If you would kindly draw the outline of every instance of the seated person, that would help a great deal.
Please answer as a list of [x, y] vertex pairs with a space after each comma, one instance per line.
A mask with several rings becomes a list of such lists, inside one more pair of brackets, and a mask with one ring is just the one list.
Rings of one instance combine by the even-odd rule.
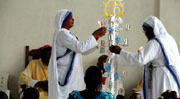
[[37, 89], [33, 88], [26, 88], [24, 91], [22, 99], [39, 99], [39, 91]]
[[77, 91], [75, 90], [70, 93], [68, 99], [114, 99], [113, 95], [109, 92], [101, 92], [102, 84], [102, 74], [100, 70], [97, 66], [92, 66], [88, 68], [85, 74], [84, 81], [85, 79], [86, 89], [81, 91]]
[[19, 90], [23, 90], [20, 87], [20, 86], [24, 84], [30, 87], [33, 87], [38, 88], [38, 89], [40, 93], [40, 99], [44, 99], [48, 98], [48, 67], [47, 67], [48, 65], [51, 53], [51, 48], [52, 50], [51, 46], [47, 45], [46, 45], [40, 49], [42, 50], [41, 53], [41, 58], [37, 60], [34, 60], [30, 61], [30, 62], [26, 68], [21, 74], [19, 78], [18, 86], [19, 86]]
[[2, 91], [0, 91], [0, 99], [8, 99], [8, 97], [6, 93]]
[[[106, 72], [105, 73], [104, 64], [106, 63], [108, 56], [106, 55], [101, 55], [98, 59], [97, 66], [101, 71], [103, 75], [102, 82], [102, 91], [109, 92], [110, 91], [108, 87], [106, 85], [106, 78], [108, 78], [104, 76]], [[123, 96], [125, 94], [119, 93], [120, 90], [120, 92], [125, 89], [121, 87], [123, 86], [120, 86], [120, 84], [118, 82], [116, 88], [117, 86], [117, 90], [118, 94], [116, 95], [120, 95], [117, 97], [122, 97], [126, 98]]]

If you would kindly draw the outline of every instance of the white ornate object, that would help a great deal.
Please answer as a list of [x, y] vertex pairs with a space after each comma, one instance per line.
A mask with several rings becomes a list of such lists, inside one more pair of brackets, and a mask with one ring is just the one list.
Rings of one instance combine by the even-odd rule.
[[[108, 43], [105, 43], [105, 40], [102, 40], [101, 42], [101, 46], [100, 53], [104, 53], [106, 52], [105, 49], [107, 46], [109, 50], [109, 47], [112, 45], [118, 45], [127, 46], [128, 44], [128, 40], [127, 38], [123, 39], [119, 36], [119, 32], [124, 30], [129, 31], [130, 29], [130, 25], [126, 24], [125, 27], [122, 27], [123, 21], [124, 20], [120, 17], [123, 15], [124, 11], [124, 6], [122, 2], [122, 0], [108, 0], [105, 4], [104, 2], [105, 7], [104, 8], [104, 12], [106, 16], [105, 18], [108, 18], [108, 26], [106, 26], [109, 32], [108, 35]], [[108, 58], [104, 66], [106, 73], [103, 75], [107, 77], [106, 82], [106, 84], [105, 84], [111, 93], [115, 96], [119, 94], [124, 95], [125, 93], [123, 86], [123, 83], [121, 77], [127, 76], [123, 74], [125, 73], [123, 72], [120, 76], [117, 72], [117, 66], [116, 55], [108, 50], [107, 53], [108, 53]], [[99, 26], [105, 26], [105, 22], [98, 21]], [[119, 88], [116, 87], [120, 86], [119, 87]]]

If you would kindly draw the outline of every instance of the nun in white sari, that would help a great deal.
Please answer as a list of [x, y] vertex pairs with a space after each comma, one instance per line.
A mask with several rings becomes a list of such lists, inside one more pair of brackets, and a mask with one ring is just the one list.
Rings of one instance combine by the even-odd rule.
[[55, 19], [55, 28], [56, 28], [54, 33], [53, 42], [52, 52], [48, 68], [48, 75], [49, 79], [48, 84], [49, 88], [48, 91], [49, 99], [67, 99], [67, 98], [69, 94], [72, 90], [82, 90], [85, 88], [84, 83], [84, 77], [83, 72], [82, 59], [81, 54], [87, 54], [97, 49], [98, 44], [97, 42], [98, 38], [99, 38], [105, 35], [106, 29], [105, 27], [102, 27], [97, 30], [86, 40], [81, 42], [77, 38], [73, 33], [68, 30], [72, 27], [73, 27], [74, 21], [74, 19], [71, 12], [65, 9], [57, 12]]
[[159, 19], [153, 16], [150, 16], [144, 21], [143, 28], [148, 39], [147, 43], [141, 51], [136, 54], [136, 53], [129, 52], [124, 50], [117, 46], [114, 46], [110, 47], [111, 52], [118, 54], [119, 58], [118, 57], [119, 63], [120, 65], [129, 66], [144, 66], [143, 83], [143, 95], [144, 99], [156, 99], [161, 96], [161, 94], [167, 90], [172, 90], [176, 91], [178, 96], [180, 95], [180, 85], [179, 81], [180, 75], [180, 56], [178, 48], [176, 43], [173, 37], [168, 33], [163, 25]]

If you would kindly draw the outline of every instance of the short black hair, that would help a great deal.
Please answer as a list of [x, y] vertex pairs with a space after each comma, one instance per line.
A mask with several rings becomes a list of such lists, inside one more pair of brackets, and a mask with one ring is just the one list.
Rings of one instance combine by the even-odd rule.
[[84, 79], [86, 84], [86, 88], [89, 90], [96, 91], [98, 90], [98, 86], [102, 84], [102, 74], [100, 69], [96, 66], [90, 66], [86, 71]]
[[8, 97], [6, 93], [2, 91], [0, 91], [0, 99], [8, 99]]
[[121, 95], [117, 95], [116, 98], [117, 99], [125, 99], [125, 96]]
[[40, 97], [39, 92], [37, 89], [33, 88], [27, 88], [26, 90], [25, 88], [22, 99], [39, 99], [39, 95]]

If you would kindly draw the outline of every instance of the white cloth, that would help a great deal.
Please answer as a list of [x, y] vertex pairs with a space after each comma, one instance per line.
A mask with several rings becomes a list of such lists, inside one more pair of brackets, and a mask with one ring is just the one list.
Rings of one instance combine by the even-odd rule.
[[[71, 92], [74, 90], [82, 90], [85, 88], [83, 71], [82, 60], [81, 54], [88, 53], [94, 51], [96, 48], [97, 50], [97, 42], [94, 36], [90, 36], [87, 40], [81, 42], [78, 40], [77, 39], [75, 35], [68, 30], [64, 28], [61, 28], [62, 23], [64, 19], [64, 17], [68, 10], [61, 10], [57, 13], [56, 17], [55, 22], [56, 29], [54, 35], [53, 42], [52, 53], [49, 64], [48, 68], [49, 86], [49, 99], [67, 99], [68, 96], [70, 92]], [[72, 57], [72, 52], [71, 52], [62, 58], [60, 58], [57, 62], [56, 58], [65, 54], [65, 53], [67, 49], [68, 48], [73, 51], [76, 52], [76, 56], [75, 57], [72, 71], [68, 81], [67, 85], [63, 86], [63, 87], [58, 84], [58, 80], [59, 81], [64, 84], [64, 80], [66, 75], [69, 68]]]
[[[152, 81], [150, 82], [148, 82], [149, 76], [151, 76], [147, 71], [146, 76], [146, 80], [147, 84], [146, 85], [150, 84], [150, 89], [145, 93], [149, 93], [147, 95], [147, 99], [157, 99], [161, 94], [167, 90], [174, 90], [176, 91], [178, 95], [180, 95], [180, 91], [175, 80], [172, 75], [169, 71], [165, 66], [165, 63], [163, 54], [161, 48], [159, 44], [156, 40], [153, 39], [147, 42], [147, 43], [142, 50], [138, 53], [137, 54], [133, 53], [123, 50], [121, 50], [121, 52], [119, 56], [119, 64], [126, 66], [135, 66], [139, 65], [140, 66], [146, 65], [147, 66], [143, 67], [149, 70], [149, 67], [145, 64], [151, 63], [153, 66], [152, 77]], [[151, 16], [145, 20], [145, 23], [149, 24], [153, 29], [154, 31], [155, 37], [159, 39], [163, 45], [165, 50], [165, 52], [169, 61], [169, 64], [177, 74], [178, 79], [180, 76], [180, 57], [179, 53], [178, 48], [175, 41], [173, 37], [168, 34], [160, 20], [158, 18]]]

